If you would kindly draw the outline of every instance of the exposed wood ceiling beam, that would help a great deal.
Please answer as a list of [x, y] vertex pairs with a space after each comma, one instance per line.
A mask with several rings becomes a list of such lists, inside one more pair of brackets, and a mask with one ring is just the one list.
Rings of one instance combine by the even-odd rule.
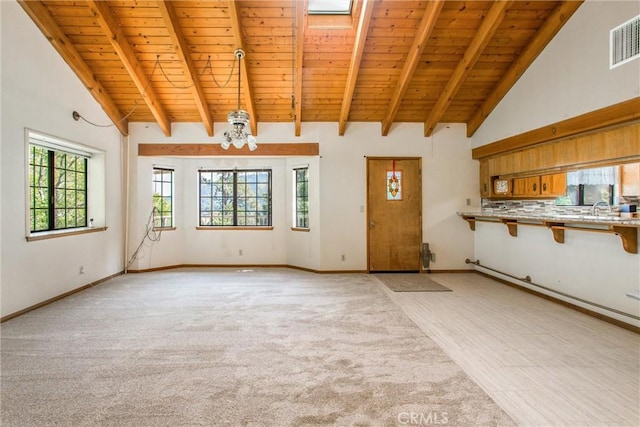
[[[246, 109], [250, 116], [250, 125], [252, 135], [257, 136], [257, 120], [250, 82], [248, 62], [245, 55], [245, 59], [243, 60], [244, 70], [241, 75], [241, 83], [244, 90]], [[240, 16], [238, 8], [238, 2], [232, 0], [228, 2], [229, 14], [231, 22], [231, 29], [235, 39], [236, 47], [244, 50], [243, 34], [241, 29]]]
[[172, 40], [177, 57], [184, 70], [187, 81], [187, 85], [192, 87], [195, 103], [209, 137], [213, 136], [213, 122], [206, 98], [198, 77], [198, 74], [190, 55], [189, 48], [185, 40], [183, 32], [179, 24], [177, 15], [170, 1], [160, 1], [158, 5], [168, 31]]
[[513, 0], [507, 1], [498, 1], [494, 2], [481, 24], [473, 39], [464, 54], [462, 59], [458, 64], [451, 77], [436, 102], [425, 122], [424, 134], [426, 137], [431, 136], [437, 124], [440, 120], [476, 63], [482, 52], [489, 42], [504, 19], [507, 10], [513, 2]]
[[295, 66], [295, 75], [294, 98], [294, 112], [295, 136], [300, 136], [301, 132], [302, 104], [303, 69], [304, 43], [304, 27], [305, 9], [306, 1], [297, 1], [295, 13], [296, 15], [296, 31], [295, 35], [296, 39]]
[[70, 40], [55, 22], [44, 5], [39, 1], [33, 1], [19, 0], [18, 2], [35, 23], [41, 31], [75, 73], [92, 95], [96, 101], [100, 104], [107, 115], [123, 135], [128, 135], [128, 122], [113, 100], [108, 94], [100, 82], [95, 78], [94, 74], [75, 48]]
[[129, 44], [122, 30], [114, 18], [109, 6], [108, 2], [90, 0], [86, 0], [90, 10], [118, 55], [124, 66], [160, 127], [166, 136], [171, 136], [171, 124], [160, 101], [156, 95], [136, 57], [135, 53]]
[[402, 70], [395, 91], [392, 96], [387, 112], [382, 122], [382, 135], [387, 136], [390, 128], [397, 114], [402, 100], [410, 83], [425, 46], [434, 28], [441, 10], [444, 4], [444, 0], [435, 0], [427, 3], [426, 9]]
[[[145, 156], [228, 156], [229, 152], [225, 150], [218, 144], [206, 144], [198, 143], [190, 144], [147, 143], [138, 145], [138, 156]], [[319, 156], [319, 143], [299, 142], [293, 143], [277, 143], [261, 144], [260, 149], [260, 157], [269, 156]], [[235, 156], [256, 156], [246, 145], [240, 149], [233, 152]]]
[[375, 1], [373, 0], [363, 0], [354, 44], [344, 93], [341, 108], [339, 120], [339, 135], [344, 136], [346, 125], [348, 118], [355, 89], [357, 78], [364, 49], [367, 35]]
[[478, 129], [493, 110], [552, 39], [581, 5], [583, 0], [578, 1], [566, 1], [559, 4], [517, 59], [510, 67], [496, 86], [467, 124], [467, 137], [473, 136]]

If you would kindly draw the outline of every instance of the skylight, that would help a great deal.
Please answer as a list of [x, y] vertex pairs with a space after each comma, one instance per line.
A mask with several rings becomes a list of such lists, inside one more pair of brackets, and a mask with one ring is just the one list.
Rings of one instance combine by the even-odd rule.
[[308, 14], [325, 15], [349, 15], [351, 12], [352, 0], [308, 0]]

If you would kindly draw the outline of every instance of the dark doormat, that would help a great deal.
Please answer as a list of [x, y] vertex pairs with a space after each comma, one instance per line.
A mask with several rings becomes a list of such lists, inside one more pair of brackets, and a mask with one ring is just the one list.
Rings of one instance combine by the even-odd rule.
[[374, 276], [390, 289], [395, 292], [450, 292], [450, 289], [434, 281], [424, 274], [396, 274], [391, 273], [387, 274], [374, 274]]

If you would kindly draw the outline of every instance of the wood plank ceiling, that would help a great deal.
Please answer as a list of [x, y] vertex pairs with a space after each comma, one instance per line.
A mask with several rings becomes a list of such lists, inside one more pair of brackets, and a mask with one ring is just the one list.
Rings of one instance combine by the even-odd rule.
[[172, 122], [200, 122], [210, 137], [214, 134], [213, 122], [225, 122], [229, 111], [237, 108], [238, 70], [234, 50], [241, 47], [247, 53], [242, 63], [241, 106], [250, 113], [252, 134], [258, 135], [260, 122], [295, 122], [295, 135], [299, 135], [304, 122], [326, 121], [339, 123], [339, 135], [348, 132], [348, 122], [380, 122], [383, 136], [393, 131], [393, 122], [424, 122], [424, 136], [430, 136], [439, 122], [467, 124], [467, 135], [472, 136], [488, 115], [582, 3], [578, 1], [471, 1], [355, 0], [351, 16], [308, 16], [305, 0], [167, 1], [20, 1], [20, 4], [89, 90], [121, 132], [127, 135], [129, 122], [156, 122], [166, 135], [170, 135]]

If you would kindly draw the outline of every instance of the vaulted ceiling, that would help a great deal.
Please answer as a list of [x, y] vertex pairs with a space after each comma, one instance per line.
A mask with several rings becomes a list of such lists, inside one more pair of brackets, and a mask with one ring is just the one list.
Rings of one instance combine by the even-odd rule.
[[348, 122], [380, 122], [382, 135], [387, 135], [395, 122], [424, 122], [424, 136], [430, 136], [439, 122], [466, 123], [470, 137], [533, 61], [583, 2], [579, 1], [468, 1], [354, 0], [351, 16], [327, 16], [307, 15], [305, 0], [167, 1], [20, 1], [21, 5], [99, 103], [123, 134], [128, 134], [128, 122], [156, 122], [166, 135], [170, 135], [172, 122], [200, 122], [210, 137], [214, 133], [213, 122], [225, 122], [229, 111], [237, 108], [238, 67], [234, 51], [240, 47], [247, 53], [241, 65], [241, 106], [250, 113], [252, 134], [259, 135], [259, 122], [294, 122], [297, 136], [305, 122], [327, 121], [339, 123], [340, 136], [348, 131]]

